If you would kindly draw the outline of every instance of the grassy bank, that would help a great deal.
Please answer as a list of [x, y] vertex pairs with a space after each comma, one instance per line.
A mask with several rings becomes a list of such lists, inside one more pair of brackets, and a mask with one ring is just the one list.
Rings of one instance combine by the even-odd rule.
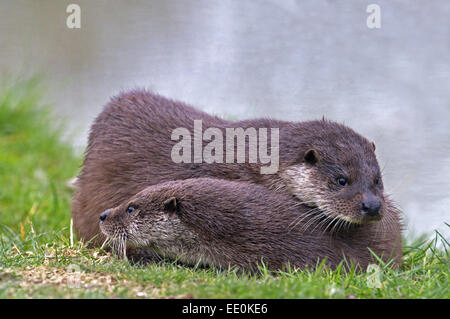
[[185, 267], [168, 262], [145, 266], [134, 266], [103, 251], [86, 249], [80, 242], [70, 243], [70, 205], [71, 191], [66, 182], [77, 174], [81, 159], [74, 154], [69, 146], [61, 142], [59, 137], [61, 130], [52, 119], [48, 109], [41, 105], [41, 89], [37, 80], [32, 79], [0, 88], [0, 298], [65, 298], [69, 297], [86, 298], [165, 298], [169, 297], [186, 298], [450, 298], [448, 244], [437, 232], [434, 241], [418, 241], [404, 247], [405, 256], [403, 266], [398, 271], [380, 263], [378, 288], [372, 288], [369, 273], [333, 271], [320, 267], [315, 271], [295, 271], [273, 275], [267, 273], [257, 276], [239, 275], [233, 272]]

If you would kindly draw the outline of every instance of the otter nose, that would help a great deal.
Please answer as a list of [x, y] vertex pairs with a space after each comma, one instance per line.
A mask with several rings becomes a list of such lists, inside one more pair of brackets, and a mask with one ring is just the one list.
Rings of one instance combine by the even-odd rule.
[[100, 222], [103, 222], [109, 214], [110, 214], [111, 210], [107, 210], [101, 214], [100, 215]]
[[363, 215], [370, 217], [376, 217], [380, 215], [381, 203], [381, 201], [376, 198], [372, 196], [372, 197], [366, 199], [362, 201], [361, 206], [361, 211]]

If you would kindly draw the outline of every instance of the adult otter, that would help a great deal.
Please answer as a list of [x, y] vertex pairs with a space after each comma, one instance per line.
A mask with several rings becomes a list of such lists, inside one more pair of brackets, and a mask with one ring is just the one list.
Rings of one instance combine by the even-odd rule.
[[166, 257], [176, 258], [185, 263], [211, 265], [223, 267], [233, 266], [252, 271], [257, 270], [257, 266], [262, 260], [271, 270], [282, 269], [287, 263], [298, 268], [314, 267], [318, 261], [326, 258], [327, 265], [334, 268], [345, 258], [348, 267], [352, 262], [363, 269], [376, 260], [368, 248], [386, 261], [392, 258], [396, 266], [401, 261], [401, 237], [398, 211], [388, 203], [381, 220], [372, 216], [365, 215], [359, 224], [330, 219], [317, 209], [310, 209], [300, 204], [288, 195], [277, 194], [262, 186], [244, 182], [236, 182], [210, 178], [198, 178], [167, 182], [151, 186], [116, 207], [100, 215], [100, 229], [108, 238], [112, 239], [119, 255], [126, 246], [144, 248]]
[[[144, 90], [136, 90], [124, 93], [112, 99], [96, 119], [91, 129], [83, 167], [76, 183], [76, 190], [73, 198], [72, 213], [76, 234], [83, 239], [97, 245], [104, 241], [104, 237], [99, 233], [98, 216], [107, 209], [118, 205], [148, 186], [168, 181], [192, 178], [209, 177], [249, 182], [261, 185], [280, 194], [291, 194], [307, 206], [319, 208], [326, 216], [359, 224], [365, 214], [380, 215], [387, 209], [380, 170], [374, 152], [374, 144], [344, 125], [324, 120], [298, 123], [268, 119], [259, 119], [234, 122], [209, 115], [183, 103], [170, 100]], [[203, 129], [215, 128], [223, 132], [228, 128], [279, 128], [279, 171], [275, 174], [260, 174], [262, 164], [245, 162], [237, 164], [219, 163], [175, 163], [171, 157], [172, 148], [178, 141], [171, 140], [171, 134], [177, 128], [186, 128], [193, 132], [195, 120], [202, 120]]]

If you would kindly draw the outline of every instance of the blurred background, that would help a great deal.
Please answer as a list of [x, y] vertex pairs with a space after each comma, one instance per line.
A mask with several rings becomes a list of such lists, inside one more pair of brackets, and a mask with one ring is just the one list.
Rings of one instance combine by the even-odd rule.
[[[123, 90], [135, 87], [146, 87], [166, 96], [184, 101], [210, 113], [240, 119], [265, 116], [295, 121], [325, 117], [344, 123], [375, 142], [386, 188], [405, 212], [408, 235], [430, 233], [436, 228], [449, 237], [445, 222], [450, 223], [450, 2], [446, 0], [420, 1], [387, 1], [263, 0], [254, 1], [222, 0], [119, 1], [1, 0], [0, 8], [0, 75], [42, 75], [48, 87], [47, 102], [53, 106], [55, 116], [66, 120], [65, 137], [79, 153], [84, 150], [90, 124], [111, 96]], [[81, 29], [68, 29], [66, 8], [72, 2], [81, 7]], [[381, 29], [367, 28], [367, 5], [377, 3], [381, 9]]]

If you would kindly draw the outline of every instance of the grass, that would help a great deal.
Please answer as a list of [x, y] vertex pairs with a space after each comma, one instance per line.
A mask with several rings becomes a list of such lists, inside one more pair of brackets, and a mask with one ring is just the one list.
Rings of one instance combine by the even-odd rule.
[[315, 270], [280, 272], [272, 275], [263, 269], [261, 275], [238, 274], [232, 271], [186, 267], [168, 261], [145, 266], [132, 265], [101, 250], [87, 249], [80, 241], [71, 243], [70, 228], [70, 203], [72, 190], [67, 186], [67, 181], [78, 173], [81, 158], [72, 152], [71, 147], [60, 141], [60, 134], [63, 126], [54, 122], [48, 107], [42, 105], [40, 81], [34, 78], [5, 85], [0, 89], [0, 298], [450, 298], [448, 243], [437, 231], [434, 240], [419, 239], [414, 242], [404, 246], [404, 265], [397, 271], [380, 262], [379, 281], [376, 289], [371, 284], [369, 272], [345, 271], [341, 268], [333, 271], [320, 266]]

